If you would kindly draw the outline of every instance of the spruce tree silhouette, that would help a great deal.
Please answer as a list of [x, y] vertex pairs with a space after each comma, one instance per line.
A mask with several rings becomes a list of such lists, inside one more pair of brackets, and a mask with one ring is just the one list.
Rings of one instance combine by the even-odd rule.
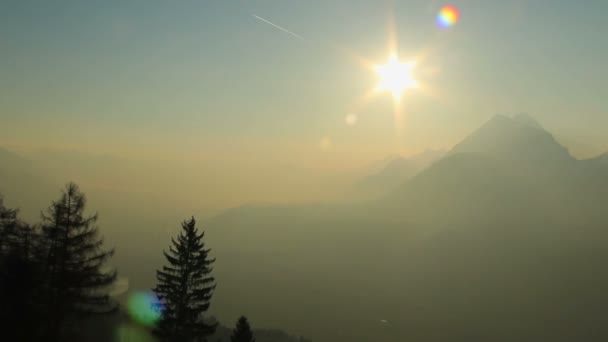
[[154, 332], [164, 341], [176, 341], [180, 342], [201, 341], [206, 341], [206, 337], [214, 333], [216, 325], [205, 320], [204, 313], [208, 310], [215, 285], [215, 279], [209, 274], [213, 271], [211, 266], [215, 259], [211, 259], [203, 241], [204, 232], [199, 233], [197, 228], [195, 218], [182, 222], [182, 230], [176, 240], [172, 238], [172, 244], [169, 248], [169, 252], [162, 251], [169, 265], [157, 271], [158, 284], [154, 290], [159, 300], [162, 312], [161, 317]]
[[256, 342], [252, 332], [248, 321], [245, 316], [241, 316], [238, 320], [235, 328], [231, 337], [231, 342]]
[[47, 340], [65, 340], [63, 329], [67, 319], [77, 318], [84, 314], [100, 314], [113, 312], [117, 307], [110, 299], [107, 291], [116, 279], [116, 271], [104, 272], [102, 269], [107, 261], [113, 254], [113, 249], [107, 250], [102, 249], [103, 241], [99, 236], [98, 229], [95, 225], [98, 215], [84, 216], [86, 201], [85, 196], [74, 183], [68, 183], [62, 193], [61, 197], [50, 206], [42, 216], [42, 240], [46, 256], [43, 289], [44, 304], [48, 315]]

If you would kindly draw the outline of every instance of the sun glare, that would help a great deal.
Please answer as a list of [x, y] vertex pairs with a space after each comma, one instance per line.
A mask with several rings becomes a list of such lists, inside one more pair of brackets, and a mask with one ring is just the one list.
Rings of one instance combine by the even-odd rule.
[[377, 87], [377, 91], [390, 91], [395, 99], [398, 100], [407, 89], [416, 88], [417, 83], [413, 76], [413, 71], [415, 66], [415, 62], [400, 62], [396, 54], [391, 54], [387, 63], [382, 65], [376, 65], [375, 70], [379, 77], [379, 83]]

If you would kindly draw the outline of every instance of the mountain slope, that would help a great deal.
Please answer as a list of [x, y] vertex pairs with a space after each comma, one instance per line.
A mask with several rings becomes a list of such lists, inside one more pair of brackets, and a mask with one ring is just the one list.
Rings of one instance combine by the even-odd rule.
[[462, 153], [476, 153], [506, 160], [532, 163], [539, 162], [564, 162], [573, 160], [567, 149], [560, 145], [549, 132], [545, 131], [540, 125], [528, 117], [521, 117], [511, 118], [500, 115], [495, 116], [453, 148], [450, 152], [451, 154]]
[[394, 158], [384, 167], [380, 170], [364, 178], [359, 182], [355, 186], [358, 191], [372, 197], [384, 195], [391, 190], [404, 183], [439, 159], [445, 155], [445, 151], [437, 150], [428, 150], [408, 158], [404, 157], [398, 157]]
[[596, 163], [601, 164], [605, 166], [608, 166], [608, 152], [601, 155], [591, 159], [589, 161]]
[[53, 195], [54, 190], [42, 172], [38, 169], [36, 165], [28, 160], [4, 149], [0, 148], [0, 194], [5, 198], [7, 205], [21, 209], [23, 215], [27, 218], [38, 218], [40, 210], [48, 205]]
[[[396, 188], [382, 200], [347, 206], [270, 207], [229, 211], [207, 223], [210, 242], [217, 254], [218, 279], [225, 279], [216, 301], [219, 307], [229, 306], [232, 301], [249, 303], [256, 320], [302, 333], [318, 341], [475, 341], [571, 341], [608, 339], [608, 331], [597, 317], [604, 317], [602, 307], [608, 303], [608, 294], [601, 289], [608, 287], [608, 273], [602, 261], [608, 259], [608, 216], [603, 205], [608, 202], [608, 173], [599, 164], [575, 160], [550, 134], [528, 117], [495, 117], [467, 137], [445, 157]], [[236, 285], [248, 283], [246, 289]]]

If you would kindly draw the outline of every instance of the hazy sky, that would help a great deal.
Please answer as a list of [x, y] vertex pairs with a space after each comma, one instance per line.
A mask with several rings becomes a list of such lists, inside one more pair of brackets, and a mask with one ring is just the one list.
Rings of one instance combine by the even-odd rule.
[[[118, 0], [114, 1], [46, 1], [4, 0], [0, 2], [0, 145], [21, 149], [45, 147], [161, 158], [200, 158], [208, 160], [280, 161], [286, 163], [338, 165], [383, 158], [392, 153], [411, 153], [429, 148], [449, 147], [494, 114], [530, 113], [582, 156], [608, 150], [608, 93], [605, 81], [608, 77], [607, 1], [453, 1], [463, 14], [460, 23], [446, 31], [435, 26], [435, 15], [443, 3], [438, 1], [327, 1], [323, 0], [219, 1]], [[424, 89], [408, 92], [401, 101], [405, 120], [397, 124], [393, 117], [393, 102], [388, 92], [363, 99], [376, 82], [376, 75], [358, 61], [357, 56], [379, 63], [387, 60], [391, 17], [398, 39], [400, 58], [407, 60], [421, 57], [416, 75]], [[253, 13], [305, 37], [301, 40], [253, 17]], [[345, 117], [352, 112], [359, 117], [355, 125], [345, 124]]]

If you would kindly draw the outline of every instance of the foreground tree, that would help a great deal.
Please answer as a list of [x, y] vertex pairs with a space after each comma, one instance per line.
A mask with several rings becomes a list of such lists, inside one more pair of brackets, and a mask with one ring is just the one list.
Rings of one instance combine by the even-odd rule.
[[36, 254], [39, 238], [39, 232], [36, 228], [25, 223], [18, 218], [18, 211], [4, 207], [0, 197], [0, 329], [5, 336], [12, 336], [14, 340], [22, 341], [37, 340], [40, 336], [39, 323], [42, 311], [39, 304], [40, 296], [39, 285], [41, 281], [41, 260], [40, 255]]
[[18, 231], [19, 222], [17, 218], [18, 211], [14, 209], [7, 208], [4, 204], [3, 198], [0, 194], [0, 255], [5, 255], [11, 249], [15, 242], [15, 237]]
[[97, 220], [97, 214], [88, 216], [84, 215], [86, 200], [85, 196], [74, 183], [68, 183], [64, 189], [60, 198], [52, 204], [42, 216], [42, 240], [46, 261], [44, 269], [44, 303], [49, 316], [47, 320], [47, 340], [65, 340], [61, 336], [67, 320], [72, 318], [76, 318], [83, 314], [100, 314], [112, 312], [116, 309], [116, 305], [110, 300], [108, 293], [109, 286], [116, 280], [116, 271], [103, 272], [104, 265], [113, 254], [114, 250], [103, 250], [103, 239], [99, 237], [98, 229], [95, 224]]
[[163, 252], [169, 266], [164, 266], [157, 273], [158, 284], [154, 290], [160, 302], [162, 314], [157, 326], [155, 332], [163, 341], [179, 342], [206, 341], [206, 337], [214, 333], [216, 325], [208, 322], [203, 315], [208, 310], [215, 285], [215, 281], [211, 274], [212, 269], [211, 265], [216, 260], [209, 257], [209, 249], [205, 249], [205, 245], [203, 241], [204, 233], [197, 230], [195, 218], [182, 222], [182, 230], [176, 240], [172, 238], [172, 244], [169, 248], [169, 252]]
[[247, 319], [245, 316], [241, 316], [238, 320], [232, 334], [231, 338], [231, 342], [255, 342], [251, 328]]

